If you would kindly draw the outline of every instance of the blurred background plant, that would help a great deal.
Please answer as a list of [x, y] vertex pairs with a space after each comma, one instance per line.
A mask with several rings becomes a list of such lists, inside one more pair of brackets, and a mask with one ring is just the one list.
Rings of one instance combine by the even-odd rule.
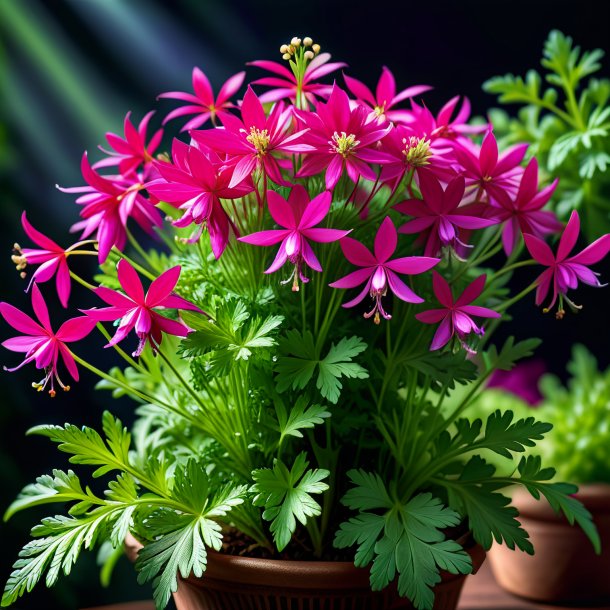
[[[550, 27], [569, 33], [583, 48], [607, 47], [607, 20], [605, 3], [580, 0], [576, 20], [573, 0], [514, 0], [499, 20], [483, 0], [438, 0], [433, 3], [406, 3], [402, 0], [390, 0], [372, 12], [370, 0], [354, 0], [347, 11], [340, 3], [315, 0], [288, 5], [277, 0], [179, 0], [169, 3], [158, 0], [3, 0], [0, 4], [0, 177], [2, 185], [2, 234], [5, 256], [0, 258], [1, 301], [26, 288], [10, 260], [12, 243], [24, 240], [18, 219], [25, 208], [31, 221], [61, 243], [66, 241], [61, 229], [78, 217], [72, 199], [56, 191], [55, 184], [81, 184], [79, 163], [82, 152], [103, 142], [105, 131], [120, 131], [124, 114], [130, 109], [137, 119], [154, 106], [156, 97], [162, 91], [190, 89], [192, 66], [202, 66], [216, 87], [250, 60], [272, 58], [286, 38], [302, 31], [320, 41], [335, 58], [358, 68], [358, 73], [345, 71], [372, 86], [377, 80], [381, 63], [387, 61], [400, 84], [427, 83], [436, 88], [425, 96], [431, 107], [439, 107], [459, 91], [469, 94], [475, 114], [484, 115], [493, 98], [481, 91], [481, 83], [498, 73], [523, 73], [534, 64]], [[43, 472], [41, 461], [58, 466], [55, 450], [43, 439], [23, 437], [27, 428], [39, 423], [97, 425], [108, 400], [105, 394], [93, 392], [91, 379], [84, 379], [78, 390], [53, 400], [28, 389], [26, 374], [0, 375], [0, 483], [6, 507], [25, 484]], [[573, 341], [586, 340], [604, 367], [610, 360], [607, 348], [606, 313], [596, 306], [597, 292], [583, 291], [584, 313], [563, 323], [559, 333], [556, 320], [542, 314], [536, 317], [535, 330], [523, 328], [523, 336], [537, 335], [545, 341], [538, 353], [549, 370], [562, 373]], [[19, 608], [80, 608], [145, 596], [147, 592], [135, 586], [135, 572], [127, 563], [116, 571], [111, 587], [101, 595], [94, 556], [50, 592], [42, 588], [19, 602]], [[35, 516], [31, 513], [0, 527], [4, 553], [0, 562], [0, 577], [4, 580]], [[112, 411], [129, 423], [132, 407], [112, 400]], [[156, 127], [172, 102], [160, 101]], [[525, 301], [513, 310], [515, 316], [534, 305]], [[610, 277], [610, 265], [600, 268], [604, 277]], [[159, 150], [168, 150], [172, 142], [165, 140]], [[2, 340], [9, 333], [2, 327]]]
[[543, 374], [536, 385], [541, 396], [534, 406], [519, 392], [521, 371], [528, 365], [518, 365], [495, 387], [487, 390], [471, 411], [471, 415], [485, 418], [497, 409], [514, 411], [515, 417], [524, 418], [535, 416], [538, 420], [553, 423], [553, 430], [536, 446], [535, 453], [541, 455], [544, 461], [556, 465], [557, 479], [573, 481], [578, 484], [595, 483], [610, 483], [610, 462], [608, 448], [610, 444], [610, 367], [605, 370], [599, 370], [597, 359], [581, 344], [575, 344], [573, 348], [571, 361], [566, 366], [569, 377], [565, 384], [557, 375]]
[[591, 241], [610, 229], [610, 172], [606, 171], [610, 163], [610, 79], [591, 77], [600, 71], [604, 51], [600, 49], [583, 50], [568, 36], [557, 30], [552, 30], [545, 42], [541, 64], [544, 69], [543, 75], [531, 68], [524, 77], [509, 74], [492, 78], [484, 83], [484, 91], [498, 95], [498, 101], [506, 105], [513, 104], [522, 105], [514, 119], [503, 109], [490, 111], [498, 135], [504, 135], [504, 143], [531, 142], [529, 154], [537, 157], [541, 168], [547, 176], [559, 176], [559, 182], [552, 205], [562, 219], [567, 219], [572, 208], [580, 211], [583, 229]]

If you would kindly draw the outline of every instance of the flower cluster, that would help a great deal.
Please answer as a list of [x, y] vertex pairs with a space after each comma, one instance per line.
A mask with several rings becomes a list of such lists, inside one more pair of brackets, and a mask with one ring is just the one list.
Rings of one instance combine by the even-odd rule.
[[[185, 337], [188, 327], [156, 313], [154, 308], [199, 309], [173, 293], [181, 268], [175, 267], [154, 281], [146, 298], [135, 269], [123, 258], [132, 220], [150, 235], [163, 224], [162, 201], [179, 211], [179, 217], [168, 216], [175, 228], [191, 230], [186, 242], [197, 243], [206, 232], [215, 258], [221, 258], [233, 236], [247, 244], [266, 247], [282, 242], [266, 274], [274, 273], [289, 264], [292, 290], [309, 281], [304, 270], [324, 271], [311, 243], [326, 244], [338, 241], [346, 261], [361, 268], [328, 283], [333, 289], [346, 290], [365, 284], [359, 295], [345, 300], [343, 307], [355, 307], [369, 295], [374, 306], [364, 317], [390, 320], [388, 292], [409, 304], [425, 302], [398, 275], [422, 274], [445, 261], [472, 262], [476, 233], [490, 228], [512, 262], [525, 244], [533, 259], [547, 268], [535, 282], [538, 306], [552, 293], [547, 311], [559, 301], [558, 317], [563, 317], [563, 303], [578, 308], [566, 294], [580, 282], [595, 286], [601, 285], [589, 267], [610, 251], [610, 235], [604, 236], [581, 253], [567, 258], [578, 238], [578, 214], [574, 212], [554, 254], [543, 238], [563, 230], [554, 213], [544, 209], [558, 182], [539, 188], [536, 158], [523, 165], [528, 145], [517, 145], [500, 153], [491, 124], [469, 124], [470, 104], [453, 97], [435, 116], [420, 99], [430, 86], [414, 85], [398, 91], [393, 73], [384, 66], [374, 91], [352, 76], [343, 74], [344, 88], [337, 79], [330, 85], [318, 80], [347, 65], [333, 62], [310, 38], [294, 38], [280, 50], [291, 67], [272, 61], [254, 61], [250, 65], [274, 74], [253, 80], [240, 101], [233, 99], [244, 83], [245, 71], [228, 78], [216, 96], [206, 75], [198, 68], [193, 69], [193, 93], [171, 91], [158, 96], [183, 103], [164, 117], [163, 124], [191, 115], [181, 130], [188, 133], [187, 141], [174, 139], [170, 155], [153, 156], [161, 144], [163, 128], [149, 138], [147, 131], [154, 112], [147, 113], [136, 128], [127, 113], [123, 135], [105, 134], [111, 150], [101, 149], [107, 156], [92, 166], [85, 152], [80, 165], [86, 186], [60, 189], [67, 193], [77, 193], [81, 219], [70, 230], [83, 231], [78, 242], [65, 249], [35, 229], [23, 214], [23, 230], [40, 249], [15, 247], [14, 260], [19, 271], [35, 265], [30, 284], [46, 282], [55, 275], [59, 300], [67, 308], [70, 291], [69, 257], [97, 252], [100, 264], [111, 256], [120, 261], [117, 274], [125, 296], [100, 285], [94, 292], [111, 307], [85, 311], [92, 320], [121, 322], [111, 346], [135, 329], [141, 343], [134, 353], [139, 356], [147, 340], [158, 348], [163, 332]], [[424, 324], [440, 323], [429, 349], [440, 349], [455, 335], [466, 349], [468, 336], [484, 333], [471, 317], [499, 317], [501, 311], [467, 304], [484, 292], [485, 276], [480, 274], [455, 301], [450, 285], [439, 271], [433, 271], [434, 297], [443, 308], [423, 311], [415, 317]], [[69, 359], [69, 351], [45, 324], [45, 333], [61, 347], [53, 358], [35, 357], [33, 343], [25, 357], [56, 376], [57, 353]], [[258, 200], [258, 226], [272, 222], [279, 226], [242, 235], [248, 195]], [[357, 223], [330, 228], [329, 211], [346, 206], [358, 211]], [[399, 246], [396, 233], [418, 236], [405, 247], [416, 255], [392, 257]], [[348, 233], [366, 238], [374, 228], [374, 253]], [[3, 303], [5, 319], [19, 330], [13, 310]], [[118, 174], [99, 174], [101, 168], [117, 168]]]

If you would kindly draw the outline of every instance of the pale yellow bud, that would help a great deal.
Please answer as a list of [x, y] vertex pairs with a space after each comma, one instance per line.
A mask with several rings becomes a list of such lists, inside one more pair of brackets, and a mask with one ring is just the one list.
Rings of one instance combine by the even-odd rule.
[[304, 54], [304, 58], [307, 60], [311, 60], [314, 58], [314, 54], [313, 52], [308, 50]]
[[291, 59], [291, 55], [288, 53], [284, 53], [282, 56], [283, 59], [285, 60], [289, 60]]
[[313, 52], [317, 55], [320, 52], [321, 48], [319, 44], [313, 44], [312, 47]]
[[299, 47], [301, 43], [301, 39], [297, 37], [293, 37], [291, 40], [290, 45], [296, 48], [298, 48]]
[[313, 42], [313, 40], [309, 37], [305, 37], [303, 40], [303, 44], [305, 47], [309, 47], [312, 46]]
[[286, 54], [288, 50], [288, 45], [286, 44], [282, 44], [280, 48], [280, 53], [282, 54]]

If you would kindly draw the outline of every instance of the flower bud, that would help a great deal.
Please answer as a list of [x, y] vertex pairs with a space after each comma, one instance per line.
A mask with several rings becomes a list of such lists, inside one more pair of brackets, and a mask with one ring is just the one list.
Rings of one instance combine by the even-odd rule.
[[317, 55], [319, 53], [321, 48], [319, 44], [313, 44], [312, 47], [313, 52]]
[[290, 42], [291, 46], [295, 47], [295, 49], [299, 47], [301, 43], [301, 39], [297, 37], [293, 37]]
[[303, 40], [303, 44], [305, 47], [309, 47], [312, 46], [313, 42], [313, 40], [309, 37], [305, 37]]
[[280, 52], [282, 55], [287, 53], [288, 49], [288, 45], [286, 44], [282, 44], [280, 48]]
[[314, 57], [314, 53], [311, 51], [309, 50], [304, 53], [304, 58], [307, 60], [312, 60]]
[[283, 59], [285, 60], [289, 60], [291, 59], [291, 55], [288, 53], [284, 53], [282, 56]]

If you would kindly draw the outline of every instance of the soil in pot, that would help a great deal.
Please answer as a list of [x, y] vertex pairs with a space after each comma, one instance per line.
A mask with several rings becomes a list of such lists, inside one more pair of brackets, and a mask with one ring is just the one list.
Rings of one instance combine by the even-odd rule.
[[529, 534], [536, 553], [532, 556], [519, 551], [512, 551], [505, 546], [495, 545], [488, 554], [496, 581], [509, 592], [529, 599], [550, 603], [589, 605], [610, 603], [610, 484], [582, 485], [577, 496], [592, 514], [602, 540], [602, 555], [596, 555], [589, 540], [578, 526], [571, 527], [566, 519], [557, 515], [544, 499], [537, 501], [524, 490], [517, 490], [513, 498], [513, 503], [520, 512], [519, 520]]

